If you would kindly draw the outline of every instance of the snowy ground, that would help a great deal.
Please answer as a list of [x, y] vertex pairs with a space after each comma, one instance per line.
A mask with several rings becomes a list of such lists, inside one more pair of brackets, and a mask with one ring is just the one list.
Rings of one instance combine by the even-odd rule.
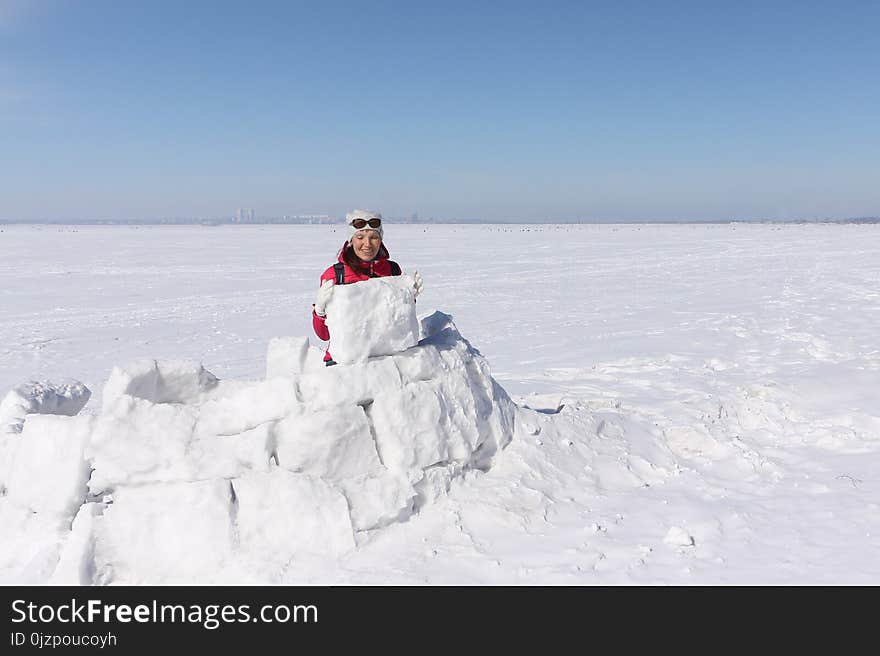
[[[495, 378], [524, 410], [518, 414], [520, 431], [487, 472], [467, 471], [448, 492], [408, 520], [356, 535], [357, 547], [337, 557], [292, 561], [279, 580], [294, 583], [880, 583], [880, 439], [880, 226], [701, 226], [387, 226], [386, 245], [405, 271], [421, 270], [426, 288], [418, 303], [420, 316], [438, 309], [454, 316], [458, 329], [485, 357]], [[0, 394], [27, 380], [77, 378], [94, 392], [81, 414], [100, 413], [102, 390], [112, 368], [142, 358], [197, 360], [220, 379], [261, 379], [270, 337], [311, 334], [309, 311], [320, 272], [331, 263], [345, 233], [320, 226], [116, 227], [2, 226], [0, 235]], [[18, 554], [0, 563], [0, 580], [21, 580], [21, 535], [5, 535], [0, 557], [15, 543]]]

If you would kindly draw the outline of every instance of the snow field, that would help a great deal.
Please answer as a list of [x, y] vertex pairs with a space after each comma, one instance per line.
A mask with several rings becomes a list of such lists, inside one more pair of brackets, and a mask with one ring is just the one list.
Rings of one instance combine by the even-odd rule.
[[[313, 469], [324, 482], [346, 498], [355, 548], [324, 557], [301, 548], [284, 564], [235, 545], [224, 575], [235, 580], [301, 583], [876, 583], [880, 578], [880, 485], [874, 473], [880, 464], [880, 355], [875, 328], [880, 319], [880, 233], [875, 226], [682, 225], [678, 226], [389, 226], [386, 233], [394, 258], [423, 272], [427, 286], [417, 305], [429, 325], [433, 306], [447, 310], [486, 358], [462, 359], [475, 377], [491, 361], [493, 382], [450, 404], [447, 383], [431, 376], [440, 367], [461, 368], [442, 340], [442, 316], [431, 338], [438, 352], [420, 348], [358, 364], [395, 391], [382, 401], [341, 367], [321, 368], [321, 351], [303, 339], [271, 336], [306, 333], [318, 278], [341, 239], [328, 228], [7, 228], [1, 235], [4, 315], [0, 323], [0, 381], [8, 391], [27, 379], [56, 380], [75, 374], [93, 394], [75, 419], [110, 420], [102, 408], [107, 374], [120, 362], [147, 361], [147, 372], [180, 358], [202, 363], [222, 380], [209, 390], [199, 388], [198, 365], [189, 365], [177, 402], [157, 404], [155, 392], [143, 404], [188, 406], [179, 416], [144, 412], [136, 420], [186, 426], [188, 465], [155, 467], [168, 483], [119, 483], [119, 490], [175, 485], [172, 479], [219, 476], [230, 485], [215, 497], [235, 517], [234, 482], [268, 470]], [[88, 489], [76, 517], [28, 509], [41, 495], [0, 488], [0, 580], [109, 582], [145, 574], [134, 569], [115, 575], [99, 532], [114, 493]], [[423, 463], [442, 453], [456, 454], [496, 420], [479, 414], [497, 384], [512, 395], [513, 439], [488, 459], [480, 446], [465, 466], [455, 461], [402, 471], [388, 470], [388, 463]], [[382, 476], [346, 455], [366, 447], [361, 420], [374, 429], [386, 405], [426, 423], [434, 421], [450, 436], [443, 444], [401, 443], [395, 424], [373, 438], [375, 458], [388, 459]], [[343, 416], [352, 433], [338, 432], [343, 446], [296, 437], [297, 416], [320, 423]], [[127, 470], [107, 458], [107, 476], [148, 478], [148, 461]], [[6, 486], [12, 458], [0, 457], [0, 486]], [[3, 453], [25, 433], [0, 435]], [[51, 416], [24, 413], [20, 424]], [[31, 477], [51, 487], [36, 467]], [[77, 482], [77, 466], [63, 479]]]

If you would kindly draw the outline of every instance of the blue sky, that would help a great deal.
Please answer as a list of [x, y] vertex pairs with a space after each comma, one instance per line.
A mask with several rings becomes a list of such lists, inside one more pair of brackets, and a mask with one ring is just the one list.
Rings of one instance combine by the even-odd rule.
[[595, 220], [838, 217], [880, 215], [880, 2], [367, 2], [345, 3], [57, 0], [0, 0], [0, 219], [210, 217], [231, 216], [238, 207], [253, 207], [257, 215], [324, 213], [339, 215], [354, 207], [374, 207], [391, 216], [412, 214], [469, 220]]

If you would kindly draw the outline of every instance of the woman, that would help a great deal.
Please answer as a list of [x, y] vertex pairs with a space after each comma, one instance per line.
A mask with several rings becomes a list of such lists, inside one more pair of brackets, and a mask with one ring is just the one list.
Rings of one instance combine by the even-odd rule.
[[[324, 271], [320, 278], [321, 282], [316, 301], [313, 307], [313, 327], [317, 336], [322, 340], [329, 341], [330, 335], [326, 323], [326, 306], [332, 296], [334, 285], [339, 284], [351, 284], [374, 278], [401, 274], [401, 269], [397, 263], [389, 259], [389, 253], [383, 243], [384, 230], [381, 213], [365, 210], [355, 210], [345, 216], [351, 231], [349, 240], [345, 242], [338, 255], [338, 262]], [[414, 283], [414, 293], [416, 297], [421, 293], [423, 287], [422, 278], [416, 270], [413, 275]], [[327, 366], [336, 364], [327, 349], [323, 360]]]

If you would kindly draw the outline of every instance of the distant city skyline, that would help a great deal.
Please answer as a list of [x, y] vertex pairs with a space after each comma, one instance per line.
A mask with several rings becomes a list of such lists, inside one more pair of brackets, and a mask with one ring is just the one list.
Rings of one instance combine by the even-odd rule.
[[[388, 223], [421, 225], [438, 224], [456, 224], [493, 225], [500, 224], [523, 225], [653, 224], [694, 224], [771, 223], [775, 224], [802, 223], [875, 224], [880, 224], [880, 216], [844, 217], [816, 217], [781, 219], [757, 218], [656, 220], [648, 219], [616, 219], [583, 221], [575, 220], [562, 221], [549, 219], [529, 221], [508, 219], [473, 221], [444, 217], [417, 217], [412, 216], [386, 217]], [[0, 218], [0, 225], [193, 225], [197, 224], [212, 225], [310, 225], [345, 226], [344, 218], [330, 215], [303, 215], [257, 216], [243, 220], [236, 216], [204, 217], [173, 216], [153, 218], [83, 219], [49, 219], [25, 221], [21, 220], [16, 221]]]
[[678, 3], [511, 2], [489, 7], [489, 3], [318, 3], [208, 1], [125, 3], [108, 0], [6, 0], [0, 4], [0, 222], [69, 221], [225, 221], [245, 209], [238, 223], [257, 222], [259, 217], [340, 216], [354, 207], [372, 207], [392, 217], [422, 216], [461, 222], [593, 222], [847, 219], [880, 215], [880, 122], [875, 118], [880, 101], [880, 4], [864, 1], [810, 4], [800, 2]]

